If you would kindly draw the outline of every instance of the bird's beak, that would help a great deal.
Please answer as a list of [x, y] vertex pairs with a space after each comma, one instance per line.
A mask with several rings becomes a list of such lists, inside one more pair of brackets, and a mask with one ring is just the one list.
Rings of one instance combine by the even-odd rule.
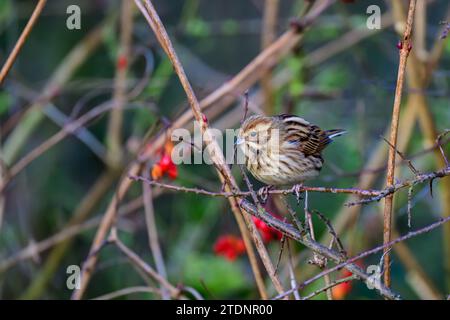
[[239, 137], [237, 137], [235, 144], [237, 146], [242, 144], [242, 142], [243, 144], [245, 140], [243, 138]]

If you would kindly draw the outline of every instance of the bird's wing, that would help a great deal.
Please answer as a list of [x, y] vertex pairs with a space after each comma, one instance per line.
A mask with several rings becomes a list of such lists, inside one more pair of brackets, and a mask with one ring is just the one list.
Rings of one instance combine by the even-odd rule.
[[327, 132], [297, 116], [284, 114], [279, 116], [284, 125], [285, 135], [284, 139], [292, 143], [297, 144], [301, 152], [303, 152], [306, 156], [318, 154], [332, 141], [328, 136]]

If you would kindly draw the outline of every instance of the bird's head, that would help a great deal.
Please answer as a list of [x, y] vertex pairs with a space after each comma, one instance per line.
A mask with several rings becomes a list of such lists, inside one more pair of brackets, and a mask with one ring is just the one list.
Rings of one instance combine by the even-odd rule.
[[278, 137], [279, 127], [276, 121], [270, 117], [256, 115], [248, 118], [243, 122], [240, 129], [239, 129], [236, 141], [236, 145], [240, 147], [246, 157], [250, 157], [255, 156], [256, 157], [262, 153], [266, 153], [270, 150], [275, 150], [279, 145], [279, 141]]

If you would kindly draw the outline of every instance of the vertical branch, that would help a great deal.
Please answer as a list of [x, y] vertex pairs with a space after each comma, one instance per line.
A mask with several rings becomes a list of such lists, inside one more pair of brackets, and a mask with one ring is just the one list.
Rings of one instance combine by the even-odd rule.
[[[167, 279], [167, 275], [163, 257], [159, 243], [154, 212], [152, 190], [150, 185], [143, 183], [143, 195], [145, 214], [146, 223], [149, 240], [149, 244], [153, 257], [158, 274], [165, 279]], [[161, 290], [162, 298], [166, 300], [169, 299], [170, 296], [166, 289], [161, 285]]]
[[[262, 49], [266, 48], [274, 41], [276, 37], [277, 17], [278, 16], [279, 0], [265, 0], [265, 4], [263, 18], [261, 39]], [[274, 95], [272, 85], [272, 71], [268, 70], [261, 79], [261, 85], [264, 97], [265, 105], [265, 110], [267, 115], [273, 114], [274, 100]]]
[[133, 6], [131, 1], [122, 1], [120, 31], [120, 43], [116, 63], [116, 72], [114, 86], [114, 93], [113, 95], [114, 107], [110, 115], [108, 126], [107, 138], [108, 156], [108, 164], [114, 167], [120, 164], [122, 156], [121, 148], [123, 115], [123, 108], [126, 103], [127, 75], [133, 27]]
[[[416, 1], [417, 0], [411, 0], [409, 6], [407, 21], [403, 37], [400, 43], [400, 58], [398, 70], [398, 74], [392, 116], [390, 134], [390, 144], [395, 147], [389, 148], [388, 167], [386, 185], [390, 186], [394, 184], [396, 150], [399, 119], [403, 85], [404, 81], [407, 59], [412, 46], [411, 41], [411, 37]], [[383, 222], [383, 240], [384, 244], [390, 242], [391, 238], [393, 199], [393, 195], [386, 197], [385, 204]], [[384, 280], [385, 285], [389, 287], [391, 282], [390, 267], [390, 261], [389, 248], [385, 248], [384, 251], [385, 255], [384, 262], [385, 267]]]
[[8, 57], [2, 68], [0, 72], [0, 86], [4, 80], [12, 66], [25, 42], [34, 26], [44, 7], [47, 1], [48, 0], [39, 0], [34, 10], [23, 31], [16, 43], [12, 51]]

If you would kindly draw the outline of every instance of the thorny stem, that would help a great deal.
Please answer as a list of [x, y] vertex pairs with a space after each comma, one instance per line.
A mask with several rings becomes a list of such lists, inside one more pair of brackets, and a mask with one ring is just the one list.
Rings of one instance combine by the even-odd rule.
[[[427, 173], [422, 173], [411, 179], [400, 182], [381, 190], [367, 190], [351, 188], [350, 189], [321, 187], [313, 187], [301, 186], [299, 190], [304, 191], [330, 193], [338, 193], [353, 194], [363, 196], [367, 196], [367, 198], [354, 202], [347, 203], [346, 206], [353, 206], [378, 201], [388, 196], [393, 194], [399, 190], [417, 184], [448, 176], [450, 176], [450, 167], [438, 171]], [[150, 185], [158, 186], [169, 190], [192, 193], [200, 194], [215, 197], [244, 197], [253, 195], [251, 191], [235, 191], [215, 192], [197, 188], [191, 188], [168, 184], [152, 180], [142, 176], [130, 175], [128, 176], [131, 180], [142, 181]], [[293, 193], [294, 186], [293, 188], [283, 189], [275, 189], [267, 191], [270, 194], [288, 195]]]
[[[412, 46], [411, 39], [412, 28], [416, 4], [416, 0], [410, 0], [407, 22], [400, 48], [400, 57], [395, 95], [390, 133], [390, 143], [393, 147], [389, 148], [388, 165], [388, 169], [386, 183], [387, 187], [394, 185], [395, 171], [395, 164], [396, 150], [401, 100], [407, 59]], [[391, 239], [392, 226], [393, 194], [386, 196], [383, 221], [383, 238], [384, 244], [389, 243]], [[390, 254], [386, 251], [390, 248], [385, 248], [385, 254], [384, 263], [386, 267], [384, 275], [384, 282], [385, 286], [389, 287], [391, 283], [390, 264]]]
[[[332, 272], [345, 268], [347, 269], [355, 275], [364, 280], [370, 282], [370, 278], [366, 278], [367, 274], [363, 272], [356, 266], [356, 269], [352, 269], [355, 265], [353, 263], [361, 259], [389, 248], [396, 244], [418, 236], [431, 231], [444, 224], [450, 222], [450, 217], [446, 217], [418, 230], [409, 232], [405, 235], [398, 238], [387, 243], [361, 253], [351, 258], [337, 264], [333, 267], [323, 271], [299, 285], [295, 290], [301, 289], [315, 281]], [[394, 299], [399, 299], [400, 297], [396, 295], [388, 288], [384, 286], [381, 282], [377, 283], [369, 283], [374, 286], [385, 298]], [[279, 299], [291, 293], [293, 289], [292, 289], [274, 298]], [[317, 250], [327, 256], [330, 252], [325, 253], [325, 250], [319, 249]], [[269, 226], [276, 228], [274, 224]], [[299, 240], [298, 241], [306, 245], [306, 244]], [[324, 248], [329, 249], [328, 248], [321, 246]], [[330, 250], [328, 251], [335, 252]]]

